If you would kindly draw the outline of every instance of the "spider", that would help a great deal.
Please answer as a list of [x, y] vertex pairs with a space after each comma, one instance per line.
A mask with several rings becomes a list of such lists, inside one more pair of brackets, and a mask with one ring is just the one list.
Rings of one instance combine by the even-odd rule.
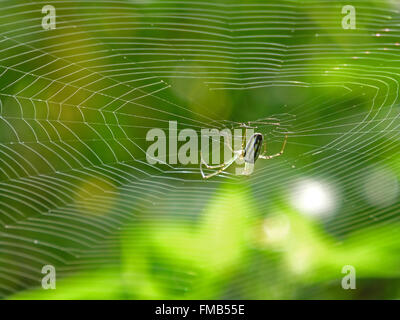
[[[240, 126], [245, 128], [245, 134], [243, 137], [241, 150], [233, 150], [230, 143], [228, 145], [233, 153], [233, 157], [228, 161], [222, 164], [213, 166], [208, 165], [204, 160], [202, 154], [201, 155], [200, 170], [201, 174], [204, 179], [208, 179], [221, 173], [229, 167], [237, 160], [241, 160], [245, 162], [245, 167], [242, 173], [244, 175], [249, 175], [252, 173], [255, 162], [259, 159], [263, 159], [268, 160], [279, 156], [283, 154], [286, 144], [288, 136], [286, 133], [281, 151], [273, 155], [266, 155], [266, 142], [264, 139], [263, 134], [259, 133], [255, 133], [252, 135], [244, 148], [245, 138], [247, 135], [247, 129], [253, 127], [243, 124]], [[206, 175], [203, 171], [203, 165], [210, 169], [219, 169], [211, 174]], [[262, 145], [264, 149], [262, 154], [260, 154]]]

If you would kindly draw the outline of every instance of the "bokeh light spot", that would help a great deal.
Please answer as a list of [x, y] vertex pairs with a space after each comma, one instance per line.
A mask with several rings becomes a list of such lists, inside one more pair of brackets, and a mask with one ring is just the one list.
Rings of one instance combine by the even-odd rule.
[[336, 198], [334, 190], [326, 183], [321, 181], [306, 179], [308, 180], [303, 180], [298, 183], [293, 190], [292, 195], [292, 205], [303, 214], [307, 216], [314, 217], [325, 217], [331, 215], [334, 211], [336, 207], [335, 198]]

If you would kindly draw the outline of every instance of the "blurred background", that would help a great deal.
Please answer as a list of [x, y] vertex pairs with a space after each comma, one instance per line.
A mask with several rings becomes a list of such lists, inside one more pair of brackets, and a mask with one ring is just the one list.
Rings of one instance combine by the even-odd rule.
[[[288, 0], [216, 1], [45, 1], [35, 2], [1, 0], [0, 11], [0, 297], [4, 299], [400, 299], [399, 175], [400, 140], [399, 97], [400, 4], [395, 0], [309, 1]], [[280, 122], [279, 128], [261, 125], [256, 130], [265, 135], [269, 155], [279, 152], [286, 133], [288, 138], [284, 155], [270, 160], [257, 160], [253, 174], [248, 177], [234, 175], [235, 166], [212, 179], [202, 180], [198, 164], [149, 164], [146, 159], [146, 133], [153, 128], [161, 128], [168, 134], [169, 121], [177, 121], [178, 130], [192, 129], [198, 134], [202, 128], [238, 129], [241, 123], [272, 117]], [[41, 285], [44, 265], [56, 267], [56, 290], [44, 290]], [[356, 269], [356, 290], [344, 290], [341, 284], [345, 265]], [[56, 11], [55, 28], [44, 28], [49, 22], [41, 8], [51, 4]], [[345, 4], [354, 7], [354, 28], [348, 29], [348, 12], [341, 13]]]

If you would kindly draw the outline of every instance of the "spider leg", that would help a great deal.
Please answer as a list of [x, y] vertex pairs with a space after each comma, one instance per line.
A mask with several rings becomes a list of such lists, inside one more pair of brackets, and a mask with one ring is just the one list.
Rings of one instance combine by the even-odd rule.
[[[229, 167], [236, 161], [239, 156], [238, 152], [237, 154], [236, 152], [235, 155], [227, 162], [217, 166], [209, 166], [205, 163], [203, 159], [202, 160], [200, 164], [200, 170], [201, 174], [204, 179], [208, 179], [219, 174], [225, 170]], [[208, 175], [205, 175], [203, 171], [202, 166], [204, 164], [205, 164], [207, 168], [222, 168]]]
[[202, 176], [204, 179], [208, 179], [214, 176], [219, 174], [224, 171], [224, 168], [221, 169], [215, 172], [208, 175], [206, 175], [202, 172], [204, 171], [201, 171]]
[[285, 136], [285, 140], [284, 140], [282, 148], [280, 152], [273, 155], [265, 155], [266, 149], [266, 142], [264, 145], [264, 150], [263, 154], [260, 155], [259, 158], [264, 159], [271, 159], [279, 156], [283, 154], [287, 141], [288, 136], [286, 134]]
[[264, 118], [257, 120], [248, 122], [249, 125], [267, 125], [276, 126], [280, 126], [281, 124], [280, 120], [276, 118]]
[[201, 160], [200, 164], [206, 166], [206, 168], [211, 169], [215, 169], [220, 168], [226, 165], [224, 164], [226, 163], [224, 163], [217, 165], [211, 165], [207, 164], [207, 163], [204, 159], [201, 151]]
[[262, 125], [267, 126], [267, 125], [274, 126], [279, 126], [282, 124], [279, 122], [262, 122], [252, 121], [254, 122], [249, 122], [250, 125], [260, 125], [258, 126]]

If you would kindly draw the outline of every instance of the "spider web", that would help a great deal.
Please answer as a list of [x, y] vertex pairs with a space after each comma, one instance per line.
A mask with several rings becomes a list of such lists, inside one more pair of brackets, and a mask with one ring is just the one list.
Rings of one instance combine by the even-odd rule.
[[[318, 1], [232, 2], [220, 3], [197, 1], [47, 1], [57, 9], [57, 28], [48, 32], [41, 27], [43, 2], [1, 1], [0, 58], [0, 295], [5, 297], [22, 290], [40, 285], [42, 265], [55, 265], [60, 279], [82, 271], [121, 265], [121, 236], [139, 222], [173, 220], [177, 223], [195, 222], [211, 198], [225, 208], [230, 208], [230, 198], [218, 191], [221, 185], [238, 186], [238, 194], [252, 193], [255, 201], [248, 205], [260, 215], [279, 211], [281, 207], [270, 195], [287, 190], [301, 177], [328, 177], [334, 186], [342, 186], [340, 214], [326, 223], [325, 228], [338, 239], [351, 231], [398, 221], [398, 202], [382, 209], [366, 205], [358, 191], [361, 178], [372, 165], [384, 168], [399, 151], [398, 82], [399, 17], [396, 5], [385, 1], [375, 1], [376, 9], [372, 14], [367, 1], [351, 1], [357, 9], [357, 30], [342, 30], [341, 25], [341, 4], [335, 1]], [[276, 115], [288, 126], [289, 138], [284, 157], [257, 164], [254, 174], [244, 180], [228, 171], [206, 182], [201, 179], [198, 165], [161, 164], [151, 165], [146, 160], [146, 132], [152, 128], [168, 129], [168, 121], [177, 121], [179, 129], [232, 128], [242, 123]], [[166, 276], [179, 279], [172, 289], [188, 291], [194, 274], [188, 275], [189, 270], [180, 270], [175, 274]], [[282, 141], [283, 130], [267, 138], [272, 151], [277, 151]], [[256, 272], [244, 274], [236, 280], [238, 285], [269, 268], [267, 263]], [[398, 163], [390, 162], [390, 170], [399, 170]], [[227, 292], [225, 297], [236, 298], [235, 292]], [[132, 244], [132, 252], [139, 249]]]

